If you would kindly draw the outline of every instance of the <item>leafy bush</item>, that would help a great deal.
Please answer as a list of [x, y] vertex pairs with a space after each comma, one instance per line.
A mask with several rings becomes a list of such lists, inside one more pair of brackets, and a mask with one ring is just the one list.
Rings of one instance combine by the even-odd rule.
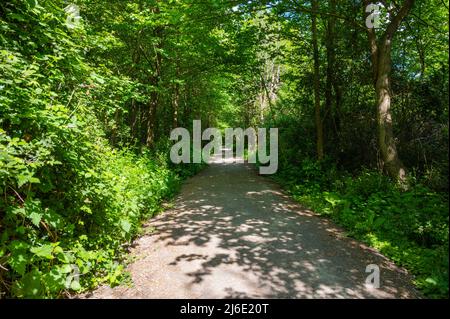
[[[123, 276], [120, 260], [126, 244], [137, 234], [142, 219], [151, 216], [160, 209], [161, 201], [175, 193], [181, 179], [193, 172], [197, 167], [190, 168], [188, 173], [182, 166], [175, 169], [169, 165], [167, 149], [161, 149], [150, 154], [124, 148], [120, 150], [114, 149], [105, 137], [105, 132], [113, 131], [113, 125], [106, 123], [102, 115], [105, 105], [113, 111], [128, 100], [127, 90], [131, 89], [127, 78], [112, 77], [101, 67], [96, 68], [86, 62], [79, 45], [84, 37], [84, 28], [69, 31], [64, 24], [65, 14], [60, 6], [63, 2], [10, 1], [0, 4], [1, 19], [0, 26], [0, 130], [0, 297], [23, 297], [28, 298], [61, 296], [70, 291], [80, 291], [94, 287], [101, 282], [116, 284]], [[73, 280], [78, 270], [80, 280]], [[123, 95], [118, 99], [117, 92]]]
[[[3, 292], [19, 297], [43, 297], [58, 296], [69, 289], [77, 291], [93, 287], [102, 282], [117, 283], [120, 279], [122, 266], [118, 262], [123, 251], [123, 243], [130, 241], [139, 229], [142, 218], [151, 216], [160, 209], [160, 202], [175, 192], [181, 178], [168, 168], [167, 162], [145, 154], [137, 155], [129, 151], [115, 151], [104, 144], [84, 145], [89, 151], [83, 154], [95, 155], [95, 159], [82, 165], [78, 162], [66, 160], [73, 148], [66, 149], [64, 155], [54, 150], [45, 149], [51, 157], [57, 158], [52, 166], [31, 165], [22, 158], [26, 155], [11, 146], [11, 142], [6, 145], [2, 143], [1, 154], [11, 160], [7, 162], [2, 161], [3, 187], [5, 192], [0, 201], [1, 217], [0, 261], [2, 266], [0, 276]], [[73, 268], [73, 264], [77, 266], [81, 274], [79, 284], [74, 280], [67, 287], [67, 279]], [[26, 168], [22, 174], [15, 174], [13, 162]], [[2, 132], [2, 141], [9, 140]], [[26, 147], [24, 142], [15, 143]]]

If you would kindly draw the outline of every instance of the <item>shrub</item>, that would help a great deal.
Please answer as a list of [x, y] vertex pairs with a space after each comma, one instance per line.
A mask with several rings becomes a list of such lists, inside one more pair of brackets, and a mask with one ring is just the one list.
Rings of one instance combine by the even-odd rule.
[[[97, 286], [100, 282], [117, 283], [122, 277], [122, 267], [119, 263], [124, 243], [131, 240], [138, 232], [141, 220], [145, 217], [149, 217], [159, 210], [161, 201], [171, 195], [176, 189], [181, 178], [170, 169], [166, 161], [144, 154], [137, 155], [129, 151], [115, 151], [103, 143], [96, 144], [82, 143], [85, 148], [84, 155], [94, 157], [89, 161], [82, 162], [69, 160], [72, 148], [66, 148], [64, 153], [59, 153], [62, 149], [45, 149], [51, 158], [56, 158], [53, 165], [32, 165], [27, 168], [27, 162], [23, 160], [26, 147], [18, 149], [10, 146], [15, 142], [11, 142], [6, 145], [2, 143], [2, 153], [10, 160], [1, 166], [4, 176], [15, 176], [17, 179], [7, 178], [2, 179], [5, 192], [0, 201], [2, 216], [1, 222], [0, 259], [2, 265], [0, 278], [3, 292], [18, 297], [48, 297], [59, 296], [70, 289], [78, 291]], [[18, 163], [28, 169], [29, 175], [12, 174], [16, 166], [8, 165], [9, 162]], [[79, 284], [75, 281], [67, 282], [68, 276], [73, 270], [75, 264], [81, 273]], [[16, 142], [23, 147], [28, 144]], [[3, 132], [3, 141], [8, 139]]]

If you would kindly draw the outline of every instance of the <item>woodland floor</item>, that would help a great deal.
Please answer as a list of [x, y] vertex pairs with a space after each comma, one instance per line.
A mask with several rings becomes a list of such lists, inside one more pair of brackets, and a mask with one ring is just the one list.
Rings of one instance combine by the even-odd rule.
[[[172, 208], [147, 222], [145, 235], [135, 240], [130, 253], [133, 259], [128, 267], [133, 283], [112, 288], [105, 285], [81, 298], [421, 298], [411, 282], [412, 277], [375, 251], [345, 236], [343, 231], [329, 221], [303, 208], [282, 192], [279, 186], [266, 177], [259, 176], [255, 167], [247, 164], [217, 163], [211, 165], [185, 183]], [[365, 285], [366, 266], [370, 264], [379, 264], [381, 288], [377, 289]]]

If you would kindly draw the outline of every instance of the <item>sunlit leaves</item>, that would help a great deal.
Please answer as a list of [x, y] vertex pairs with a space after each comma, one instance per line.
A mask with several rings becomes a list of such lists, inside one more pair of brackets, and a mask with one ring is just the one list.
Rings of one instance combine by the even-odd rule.
[[53, 259], [54, 257], [52, 253], [53, 251], [53, 246], [48, 244], [46, 245], [35, 247], [33, 247], [30, 249], [31, 253], [32, 253], [38, 257], [49, 259]]

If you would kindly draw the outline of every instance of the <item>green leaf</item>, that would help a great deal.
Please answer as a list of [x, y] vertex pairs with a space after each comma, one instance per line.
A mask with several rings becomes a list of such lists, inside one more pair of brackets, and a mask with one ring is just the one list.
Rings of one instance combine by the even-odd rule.
[[39, 297], [42, 293], [41, 274], [40, 270], [34, 269], [32, 271], [23, 276], [20, 280], [15, 282], [13, 288], [14, 293], [17, 297], [26, 298], [33, 298]]
[[58, 229], [64, 227], [64, 222], [63, 218], [52, 210], [46, 208], [43, 213], [43, 219], [51, 226]]
[[52, 256], [53, 249], [52, 245], [49, 244], [38, 247], [32, 247], [30, 250], [32, 253], [39, 257], [47, 259], [53, 259], [53, 254]]
[[29, 181], [30, 177], [31, 176], [25, 175], [18, 175], [17, 178], [18, 187], [20, 188], [21, 187]]
[[27, 20], [23, 15], [15, 13], [10, 13], [9, 16], [11, 19], [17, 20], [23, 22], [27, 21]]
[[40, 180], [37, 178], [33, 177], [32, 176], [29, 180], [30, 183], [34, 183], [35, 184], [40, 183]]
[[74, 256], [71, 253], [65, 252], [63, 253], [58, 253], [57, 255], [57, 259], [63, 263], [67, 263], [66, 264], [73, 262], [75, 260]]
[[76, 291], [81, 290], [81, 286], [79, 282], [76, 280], [75, 280], [71, 282], [70, 287], [72, 290]]
[[73, 272], [72, 271], [72, 266], [68, 264], [64, 264], [66, 265], [61, 266], [60, 271], [61, 269], [61, 272], [65, 274]]
[[28, 217], [30, 218], [32, 222], [35, 226], [39, 226], [39, 224], [42, 218], [42, 214], [36, 212], [32, 212]]
[[25, 272], [29, 259], [27, 254], [25, 250], [20, 249], [12, 252], [11, 256], [8, 261], [9, 264], [14, 271], [23, 276]]
[[45, 284], [46, 288], [47, 288], [52, 292], [57, 292], [64, 288], [65, 286], [65, 282], [66, 276], [64, 272], [62, 271], [62, 267], [57, 266], [53, 266], [55, 267], [52, 267], [51, 271], [43, 275], [43, 281]]
[[125, 233], [129, 233], [131, 228], [131, 223], [127, 220], [121, 220], [121, 227], [124, 231]]
[[27, 0], [27, 3], [31, 6], [29, 7], [33, 8], [37, 5], [37, 1], [35, 0]]

